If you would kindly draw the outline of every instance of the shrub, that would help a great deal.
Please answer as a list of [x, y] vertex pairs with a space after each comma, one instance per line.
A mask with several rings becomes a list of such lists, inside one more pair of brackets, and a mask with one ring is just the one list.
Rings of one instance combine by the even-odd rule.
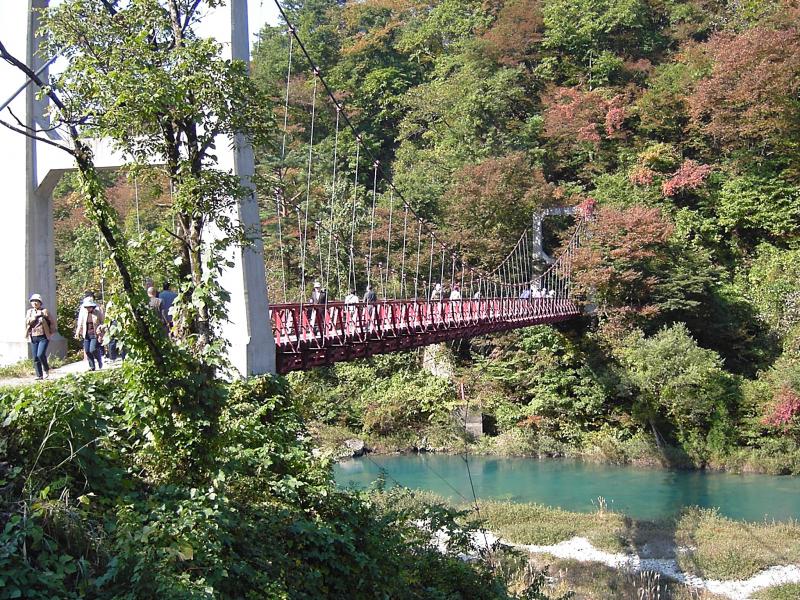
[[[216, 470], [214, 474], [186, 473], [182, 477], [158, 472], [159, 463], [151, 461], [150, 430], [131, 426], [129, 396], [116, 373], [98, 373], [0, 393], [0, 487], [0, 598], [268, 598], [373, 597], [412, 598], [464, 597], [494, 599], [509, 598], [501, 582], [484, 564], [470, 565], [456, 558], [469, 544], [470, 533], [455, 522], [459, 514], [440, 506], [411, 508], [371, 502], [367, 497], [336, 491], [326, 464], [314, 459], [300, 416], [283, 380], [269, 377], [219, 386], [219, 423], [207, 445]], [[430, 534], [443, 529], [451, 540], [442, 553]]]

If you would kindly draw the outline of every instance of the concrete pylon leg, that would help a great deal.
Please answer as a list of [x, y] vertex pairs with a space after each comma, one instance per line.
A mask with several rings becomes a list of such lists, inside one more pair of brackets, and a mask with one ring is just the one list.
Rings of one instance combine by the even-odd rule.
[[[24, 316], [30, 293], [40, 293], [54, 320], [56, 316], [56, 292], [52, 206], [52, 187], [39, 185], [42, 167], [37, 160], [37, 142], [3, 127], [0, 131], [0, 162], [3, 166], [4, 207], [0, 225], [3, 255], [0, 265], [0, 277], [3, 287], [0, 297], [0, 363], [7, 364], [29, 357], [30, 350], [24, 327]], [[32, 9], [46, 7], [46, 0], [32, 0], [28, 2], [5, 3], [0, 24], [0, 38], [11, 53], [36, 69], [43, 63], [37, 54], [38, 42], [35, 35], [38, 25], [37, 15]], [[37, 88], [29, 87], [17, 96], [0, 118], [13, 122], [12, 112], [29, 127], [43, 122], [45, 103], [36, 99]], [[27, 80], [21, 72], [4, 63], [0, 73], [0, 102], [6, 102]], [[49, 353], [64, 356], [66, 352], [66, 340], [57, 333], [50, 342]]]
[[532, 218], [532, 228], [531, 251], [532, 255], [542, 260], [547, 264], [553, 264], [556, 260], [545, 252], [543, 246], [543, 224], [545, 219], [550, 216], [555, 216], [574, 215], [575, 211], [574, 207], [560, 207], [547, 209], [534, 214]]
[[[276, 372], [275, 345], [271, 325], [259, 210], [253, 183], [255, 164], [252, 146], [243, 136], [234, 136], [234, 140], [222, 139], [217, 143], [219, 168], [231, 170], [238, 175], [251, 193], [239, 201], [232, 217], [242, 228], [249, 243], [244, 247], [230, 248], [228, 257], [234, 265], [223, 272], [221, 283], [231, 296], [228, 310], [229, 322], [222, 327], [222, 333], [229, 343], [229, 357], [234, 367], [244, 376]], [[223, 45], [223, 52], [233, 59], [239, 59], [249, 63], [250, 55], [250, 35], [246, 0], [232, 0], [224, 6], [216, 9], [201, 22], [202, 34], [214, 37]]]

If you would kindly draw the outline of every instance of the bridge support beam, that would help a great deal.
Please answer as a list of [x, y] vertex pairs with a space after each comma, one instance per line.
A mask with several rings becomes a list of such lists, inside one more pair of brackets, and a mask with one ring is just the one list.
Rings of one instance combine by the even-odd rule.
[[[29, 294], [39, 292], [54, 315], [56, 308], [55, 258], [53, 238], [52, 191], [63, 170], [73, 167], [69, 156], [0, 126], [0, 162], [3, 166], [5, 201], [3, 217], [0, 221], [0, 235], [5, 253], [0, 265], [0, 280], [4, 284], [0, 299], [0, 364], [8, 364], [28, 357], [29, 351], [24, 329], [24, 315]], [[234, 265], [223, 273], [222, 284], [232, 297], [227, 311], [230, 321], [221, 328], [228, 342], [231, 362], [243, 376], [275, 372], [275, 348], [270, 319], [258, 206], [254, 191], [239, 202], [232, 217], [242, 225], [250, 242], [246, 248], [231, 248], [229, 257]], [[49, 0], [7, 1], [0, 24], [0, 38], [9, 51], [35, 68], [43, 63], [36, 55], [38, 22], [32, 9], [47, 7]], [[201, 34], [218, 39], [228, 57], [249, 61], [250, 33], [248, 23], [247, 0], [229, 0], [225, 5], [208, 11], [201, 25]], [[251, 190], [254, 171], [253, 150], [243, 137], [237, 135], [233, 140], [226, 138], [217, 143], [219, 167], [237, 173]], [[29, 86], [9, 106], [29, 126], [45, 124], [45, 102], [36, 101], [37, 88]], [[0, 103], [12, 96], [26, 80], [23, 74], [4, 63], [0, 67]], [[109, 168], [122, 165], [118, 156], [97, 152], [96, 167]], [[50, 352], [64, 354], [67, 340], [58, 335], [50, 344]]]
[[[252, 147], [244, 136], [236, 135], [233, 140], [223, 138], [215, 145], [218, 149], [219, 168], [237, 173], [251, 193], [239, 201], [232, 217], [243, 229], [248, 245], [231, 248], [228, 255], [233, 265], [222, 273], [221, 284], [230, 294], [231, 298], [228, 309], [229, 322], [223, 326], [223, 333], [229, 343], [229, 359], [242, 376], [276, 373], [275, 343], [272, 333], [259, 209], [254, 187], [255, 161]], [[234, 59], [240, 59], [249, 64], [251, 39], [248, 19], [247, 0], [230, 0], [227, 4], [208, 14], [201, 24], [200, 34], [216, 38], [223, 46], [223, 53]]]
[[[30, 293], [40, 293], [55, 320], [56, 313], [55, 259], [53, 241], [52, 185], [39, 186], [42, 169], [49, 169], [38, 160], [37, 142], [3, 127], [0, 131], [0, 162], [3, 166], [4, 207], [0, 225], [0, 238], [4, 252], [0, 267], [0, 277], [3, 287], [0, 297], [0, 363], [9, 364], [29, 357], [29, 344], [25, 336], [24, 317]], [[47, 6], [44, 0], [6, 3], [0, 23], [0, 38], [9, 51], [36, 69], [42, 65], [42, 59], [36, 55], [39, 43], [34, 34], [39, 25], [34, 9]], [[8, 107], [29, 127], [40, 122], [45, 104], [35, 99], [37, 89], [29, 85]], [[0, 102], [5, 102], [26, 82], [24, 75], [4, 62], [0, 70]], [[56, 334], [49, 345], [49, 353], [64, 356], [66, 352], [66, 339]], [[4, 120], [14, 120], [6, 110]]]

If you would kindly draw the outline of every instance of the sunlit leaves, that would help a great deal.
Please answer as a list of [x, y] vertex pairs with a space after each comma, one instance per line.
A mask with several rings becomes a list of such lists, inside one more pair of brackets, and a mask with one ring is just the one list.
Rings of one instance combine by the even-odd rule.
[[797, 152], [797, 136], [800, 132], [800, 104], [797, 97], [800, 86], [800, 30], [796, 26], [783, 30], [772, 30], [757, 26], [738, 35], [720, 34], [709, 43], [707, 49], [714, 63], [711, 76], [699, 83], [694, 94], [689, 97], [690, 113], [694, 124], [725, 149], [751, 149], [756, 152]]

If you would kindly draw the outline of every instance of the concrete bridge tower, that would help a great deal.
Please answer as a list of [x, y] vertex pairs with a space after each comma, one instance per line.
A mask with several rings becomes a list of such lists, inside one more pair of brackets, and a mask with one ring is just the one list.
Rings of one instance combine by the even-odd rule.
[[[70, 156], [56, 148], [0, 127], [0, 169], [3, 187], [3, 212], [0, 224], [0, 364], [8, 364], [30, 356], [24, 332], [24, 314], [30, 293], [40, 292], [51, 311], [55, 314], [56, 300], [55, 262], [53, 236], [52, 192], [61, 175], [74, 167]], [[230, 344], [230, 359], [243, 376], [275, 371], [275, 344], [272, 335], [257, 201], [254, 192], [238, 203], [235, 216], [252, 242], [248, 247], [230, 249], [234, 266], [223, 273], [222, 285], [232, 295], [228, 310], [230, 322], [223, 327], [223, 333]], [[36, 9], [47, 7], [49, 0], [1, 0], [0, 38], [8, 50], [37, 71], [46, 61], [37, 55], [38, 43], [35, 33], [38, 28]], [[249, 61], [250, 33], [248, 21], [247, 0], [228, 0], [225, 6], [206, 11], [198, 33], [215, 39], [223, 45], [223, 52], [227, 57]], [[219, 168], [237, 173], [251, 190], [254, 167], [253, 150], [242, 136], [218, 141]], [[0, 114], [4, 121], [14, 121], [10, 111], [28, 126], [47, 127], [46, 102], [36, 100], [37, 88], [28, 84]], [[3, 62], [0, 66], [0, 104], [12, 97], [26, 82], [25, 75]], [[105, 169], [124, 164], [102, 139], [95, 144], [97, 166]], [[51, 341], [50, 352], [63, 355], [66, 350], [65, 330]], [[48, 79], [46, 67], [41, 78]]]

